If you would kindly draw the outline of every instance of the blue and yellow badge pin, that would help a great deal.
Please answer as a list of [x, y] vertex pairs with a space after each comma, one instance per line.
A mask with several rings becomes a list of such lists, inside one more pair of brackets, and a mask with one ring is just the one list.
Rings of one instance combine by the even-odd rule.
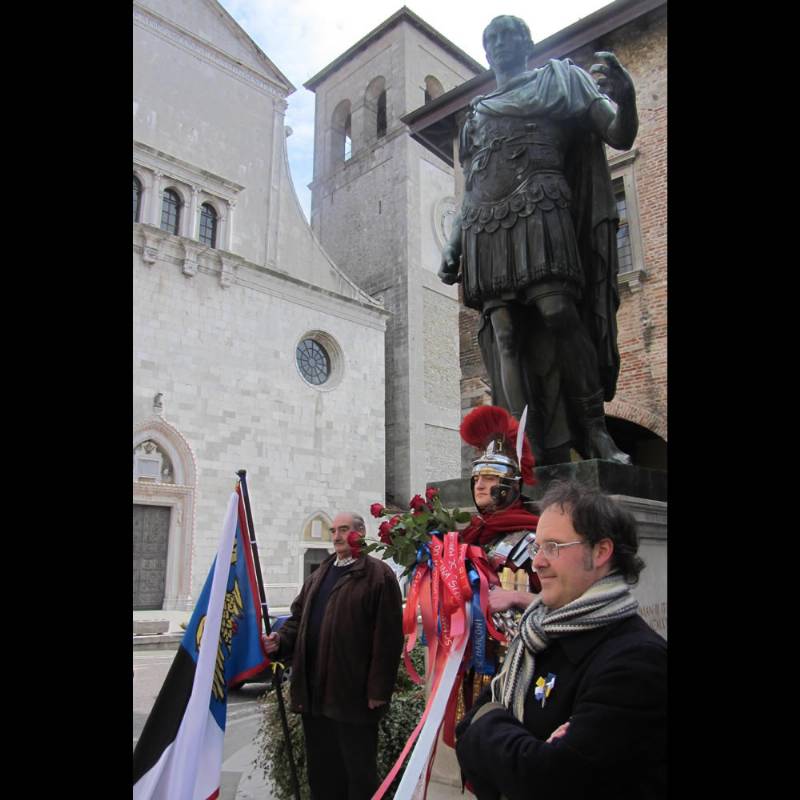
[[547, 678], [539, 677], [536, 682], [534, 693], [536, 699], [541, 701], [542, 708], [544, 708], [546, 701], [553, 689], [556, 679], [556, 675], [552, 673], [548, 673]]

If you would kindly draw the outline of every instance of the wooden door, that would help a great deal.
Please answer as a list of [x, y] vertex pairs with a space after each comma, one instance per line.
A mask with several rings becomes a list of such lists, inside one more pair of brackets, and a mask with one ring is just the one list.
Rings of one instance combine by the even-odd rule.
[[133, 610], [160, 610], [163, 605], [165, 590], [167, 551], [171, 508], [162, 506], [133, 505]]

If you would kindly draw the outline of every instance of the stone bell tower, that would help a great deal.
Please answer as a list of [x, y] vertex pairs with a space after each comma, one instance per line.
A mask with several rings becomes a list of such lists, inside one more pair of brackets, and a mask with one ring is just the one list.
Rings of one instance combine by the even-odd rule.
[[457, 287], [443, 285], [437, 277], [441, 249], [447, 240], [456, 210], [452, 169], [411, 138], [401, 118], [486, 69], [404, 6], [307, 82], [304, 87], [316, 93], [314, 167], [311, 206], [311, 227], [336, 264], [365, 291], [382, 301], [391, 315], [386, 332], [386, 500], [404, 505], [413, 494], [424, 490], [426, 482], [460, 476], [460, 420], [459, 309]]

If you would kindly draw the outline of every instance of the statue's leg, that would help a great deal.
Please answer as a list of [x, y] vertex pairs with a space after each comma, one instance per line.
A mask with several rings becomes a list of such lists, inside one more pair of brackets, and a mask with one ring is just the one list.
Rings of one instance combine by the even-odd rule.
[[556, 360], [556, 340], [544, 325], [535, 309], [529, 305], [516, 304], [510, 307], [514, 327], [520, 343], [519, 360], [524, 395], [528, 404], [528, 416], [527, 433], [534, 452], [537, 466], [569, 462], [573, 433], [570, 427], [566, 405], [561, 386], [560, 375]]
[[520, 361], [520, 348], [519, 333], [515, 331], [509, 306], [499, 306], [492, 309], [490, 319], [494, 335], [503, 389], [509, 405], [508, 411], [519, 420], [526, 404]]
[[557, 341], [557, 357], [564, 389], [573, 414], [581, 429], [576, 437], [584, 458], [599, 458], [626, 464], [632, 463], [630, 457], [619, 449], [607, 431], [603, 406], [603, 392], [599, 382], [596, 350], [581, 320], [572, 296], [566, 292], [556, 292], [536, 297], [534, 301], [544, 322]]

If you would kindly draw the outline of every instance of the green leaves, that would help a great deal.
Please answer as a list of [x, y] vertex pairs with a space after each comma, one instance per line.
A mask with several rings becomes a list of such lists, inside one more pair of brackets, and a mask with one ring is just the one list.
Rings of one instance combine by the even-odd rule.
[[[408, 537], [401, 538], [396, 547], [397, 553], [395, 557], [396, 561], [406, 567], [413, 566], [416, 562], [417, 546], [416, 539]], [[430, 538], [425, 534], [428, 539]]]
[[[255, 738], [258, 745], [254, 766], [260, 767], [266, 777], [273, 786], [273, 795], [278, 800], [295, 800], [287, 749], [275, 691], [266, 691], [260, 701], [262, 716], [260, 726]], [[288, 719], [291, 747], [297, 771], [301, 800], [311, 800], [307, 774], [304, 741], [301, 718], [300, 714], [288, 713]], [[288, 680], [281, 687], [286, 708], [290, 705]]]

